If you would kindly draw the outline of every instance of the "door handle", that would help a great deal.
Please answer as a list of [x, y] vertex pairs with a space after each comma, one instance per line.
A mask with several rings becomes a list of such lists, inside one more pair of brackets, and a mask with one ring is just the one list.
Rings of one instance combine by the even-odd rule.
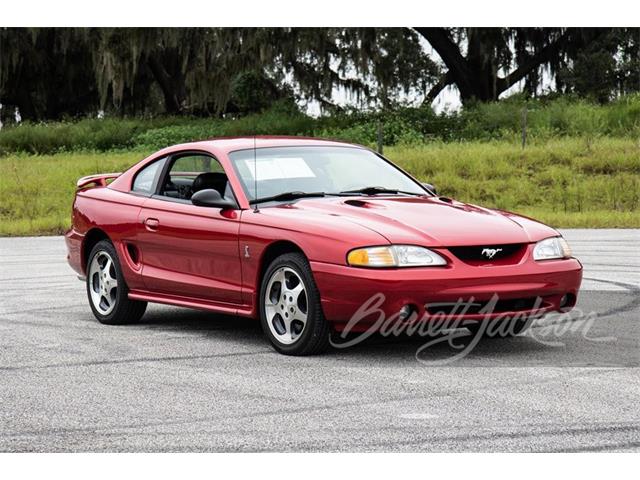
[[144, 220], [144, 222], [146, 229], [153, 232], [157, 231], [159, 224], [159, 220], [155, 218], [148, 218]]

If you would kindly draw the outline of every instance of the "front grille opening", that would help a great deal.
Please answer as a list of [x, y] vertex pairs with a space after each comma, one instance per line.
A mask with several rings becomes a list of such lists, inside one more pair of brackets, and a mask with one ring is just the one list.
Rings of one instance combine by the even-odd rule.
[[442, 302], [426, 303], [425, 309], [429, 315], [441, 314], [450, 315], [470, 315], [482, 313], [484, 314], [512, 312], [520, 312], [529, 311], [535, 308], [543, 308], [549, 305], [542, 297], [538, 302], [538, 297], [530, 297], [526, 298], [522, 298], [498, 300], [492, 310], [485, 310], [491, 300], [463, 300], [456, 302]]
[[474, 265], [501, 264], [511, 264], [516, 263], [521, 260], [526, 250], [527, 244], [518, 243], [517, 244], [488, 245], [453, 247], [447, 249], [455, 256], [463, 262]]

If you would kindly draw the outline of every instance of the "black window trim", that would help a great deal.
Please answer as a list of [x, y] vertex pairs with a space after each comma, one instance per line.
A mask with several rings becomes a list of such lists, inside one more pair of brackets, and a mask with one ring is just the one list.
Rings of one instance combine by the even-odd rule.
[[[139, 169], [135, 174], [131, 182], [130, 189], [129, 193], [133, 195], [144, 197], [152, 197], [155, 193], [159, 180], [159, 176], [163, 170], [165, 166], [166, 162], [169, 157], [168, 155], [164, 155], [166, 156], [161, 156], [145, 164], [145, 166]], [[156, 173], [152, 182], [152, 187], [149, 192], [134, 191], [135, 182], [138, 176], [146, 169], [156, 163], [164, 163], [160, 167]]]
[[196, 206], [190, 201], [177, 198], [168, 197], [161, 194], [161, 188], [163, 184], [163, 181], [169, 173], [174, 163], [180, 158], [191, 155], [195, 155], [206, 156], [212, 159], [218, 163], [227, 177], [229, 186], [233, 197], [234, 207], [235, 210], [240, 209], [239, 204], [233, 187], [229, 181], [229, 177], [221, 162], [212, 154], [206, 151], [194, 149], [190, 149], [172, 153], [165, 157], [165, 163], [162, 168], [160, 176], [154, 179], [155, 187], [150, 195], [144, 195], [154, 199]]

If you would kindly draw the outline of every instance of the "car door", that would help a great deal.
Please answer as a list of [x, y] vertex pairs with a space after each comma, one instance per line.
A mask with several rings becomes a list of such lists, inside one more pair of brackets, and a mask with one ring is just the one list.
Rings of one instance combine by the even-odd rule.
[[[194, 206], [190, 201], [195, 181], [202, 188], [218, 188], [228, 197], [235, 200], [229, 184], [223, 185], [226, 175], [220, 163], [214, 158], [201, 152], [183, 152], [169, 157], [157, 182], [155, 193], [145, 200], [139, 215], [139, 228], [137, 236], [137, 245], [141, 252], [142, 276], [146, 289], [154, 293], [196, 299], [225, 304], [239, 304], [241, 299], [241, 272], [238, 239], [240, 214], [237, 210]], [[216, 184], [205, 184], [197, 180], [211, 177], [218, 179]]]

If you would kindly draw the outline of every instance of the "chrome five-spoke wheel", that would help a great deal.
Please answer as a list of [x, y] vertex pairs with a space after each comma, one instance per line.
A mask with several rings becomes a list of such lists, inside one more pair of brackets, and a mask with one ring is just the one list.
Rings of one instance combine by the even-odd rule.
[[267, 323], [271, 332], [278, 341], [286, 345], [294, 343], [303, 332], [307, 323], [308, 309], [307, 293], [304, 281], [294, 270], [288, 267], [281, 267], [272, 274], [268, 282], [264, 302]]
[[146, 308], [146, 302], [128, 299], [128, 288], [121, 269], [116, 249], [110, 241], [105, 239], [98, 242], [91, 250], [88, 259], [86, 270], [86, 288], [91, 309], [96, 318], [102, 323], [112, 325], [120, 325], [137, 322], [142, 316]]
[[273, 346], [278, 352], [289, 355], [312, 355], [322, 352], [329, 346], [330, 326], [323, 314], [320, 296], [309, 262], [301, 252], [289, 252], [278, 256], [270, 262], [262, 278], [259, 299], [260, 320], [263, 331]]
[[98, 312], [103, 315], [109, 315], [116, 306], [118, 282], [114, 262], [110, 254], [105, 251], [99, 251], [93, 258], [89, 270], [90, 294], [93, 305]]

